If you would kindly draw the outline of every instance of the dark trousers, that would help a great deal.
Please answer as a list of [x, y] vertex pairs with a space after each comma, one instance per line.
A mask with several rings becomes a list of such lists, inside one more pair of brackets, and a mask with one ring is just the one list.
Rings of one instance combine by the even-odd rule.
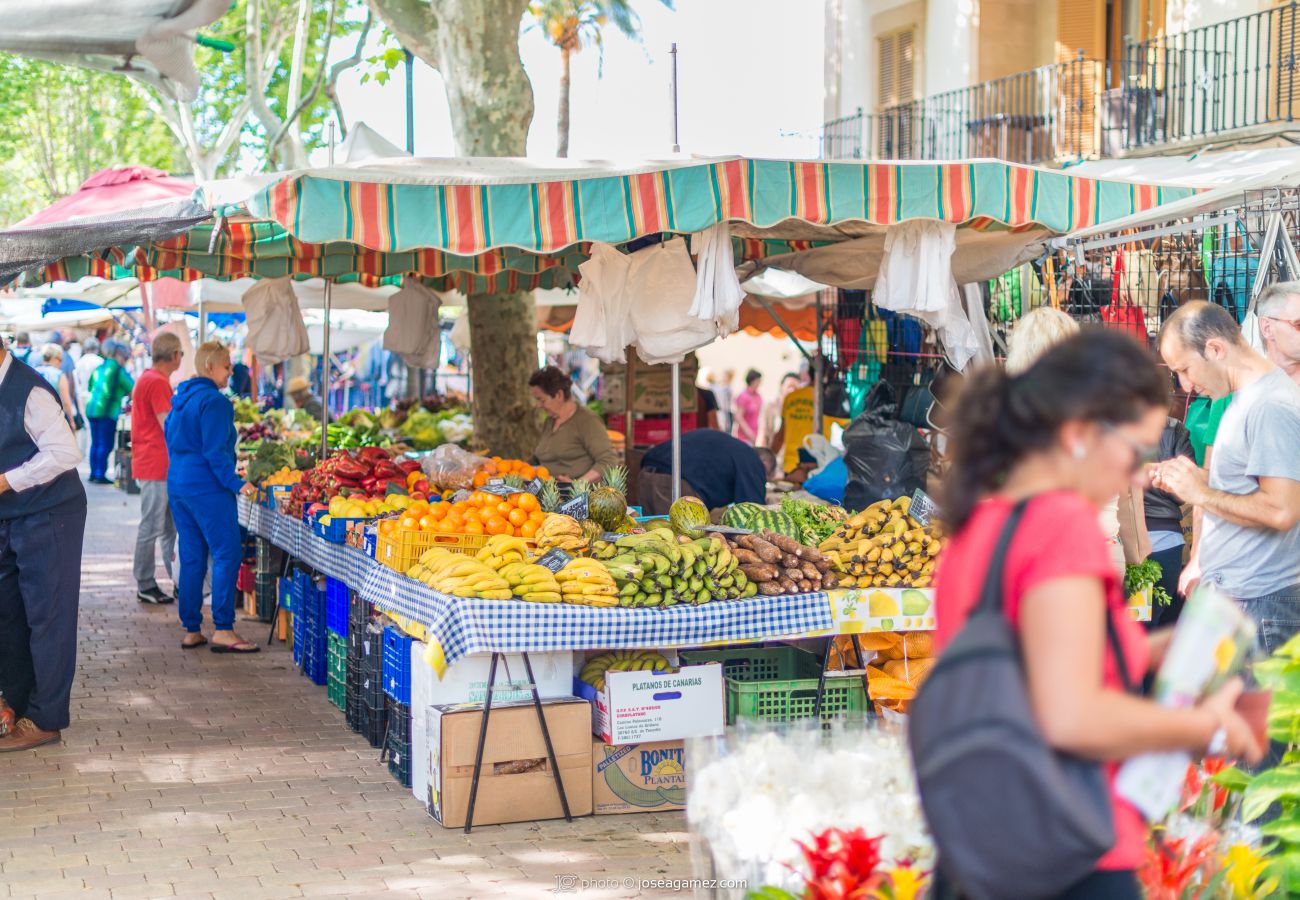
[[1173, 600], [1168, 606], [1154, 605], [1152, 618], [1148, 628], [1157, 628], [1175, 624], [1181, 614], [1185, 600], [1179, 593], [1178, 584], [1183, 568], [1183, 547], [1179, 546], [1166, 550], [1153, 553], [1148, 557], [1162, 567], [1162, 576], [1159, 583]]
[[84, 499], [50, 510], [0, 522], [0, 691], [18, 716], [30, 718], [43, 731], [61, 730], [70, 724], [69, 699], [75, 673], [82, 547], [86, 516]]
[[242, 561], [242, 547], [235, 495], [229, 491], [197, 496], [178, 496], [172, 492], [169, 497], [177, 535], [180, 566], [177, 605], [182, 625], [190, 632], [199, 632], [202, 622], [203, 585], [210, 555], [212, 562], [211, 600], [213, 625], [218, 630], [232, 630], [234, 625], [236, 588], [239, 567]]
[[107, 465], [109, 456], [113, 449], [116, 438], [116, 419], [108, 417], [91, 417], [89, 421], [91, 436], [91, 443], [89, 455], [90, 478], [102, 479], [106, 477]]
[[[638, 475], [638, 500], [644, 514], [648, 516], [658, 516], [667, 515], [672, 503], [672, 473], [664, 473], [642, 469]], [[698, 491], [684, 479], [680, 479], [680, 496], [699, 496]]]
[[[1135, 872], [1128, 870], [1095, 871], [1057, 896], [1054, 900], [1141, 900], [1143, 895]], [[962, 894], [939, 872], [935, 877], [930, 896], [932, 900], [964, 900]]]

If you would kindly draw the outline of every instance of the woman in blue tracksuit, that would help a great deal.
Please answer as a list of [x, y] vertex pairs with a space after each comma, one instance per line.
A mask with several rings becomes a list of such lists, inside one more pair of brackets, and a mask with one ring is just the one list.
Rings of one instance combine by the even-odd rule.
[[228, 348], [218, 342], [208, 342], [197, 348], [195, 360], [196, 376], [179, 384], [164, 425], [169, 462], [167, 480], [168, 495], [178, 536], [180, 572], [177, 608], [186, 633], [181, 646], [188, 650], [209, 642], [201, 633], [203, 584], [210, 554], [212, 559], [211, 601], [214, 630], [211, 651], [227, 653], [257, 652], [258, 646], [243, 639], [233, 630], [237, 574], [243, 556], [235, 501], [237, 493], [254, 494], [255, 486], [243, 482], [235, 472], [236, 431], [231, 400], [221, 393], [231, 377], [232, 365]]

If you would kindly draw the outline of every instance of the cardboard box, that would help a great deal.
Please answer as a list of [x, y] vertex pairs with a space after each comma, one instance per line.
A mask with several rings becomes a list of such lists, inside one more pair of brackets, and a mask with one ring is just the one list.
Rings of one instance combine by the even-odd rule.
[[[536, 713], [531, 701], [492, 707], [488, 725], [474, 816], [475, 826], [561, 818], [563, 813]], [[430, 816], [446, 827], [464, 827], [483, 711], [481, 705], [436, 705], [429, 710], [427, 745], [429, 784], [426, 806]], [[586, 816], [592, 813], [591, 745], [589, 705], [576, 697], [546, 701], [543, 709], [571, 816]]]
[[607, 672], [604, 691], [598, 692], [590, 685], [575, 678], [574, 693], [592, 703], [593, 732], [609, 744], [624, 744], [654, 741], [667, 741], [722, 734], [725, 727], [725, 703], [722, 667], [716, 664], [683, 667], [675, 673], [658, 673], [638, 671]]
[[[440, 679], [424, 658], [427, 644], [414, 640], [411, 645], [412, 793], [418, 800], [427, 801], [429, 777], [426, 740], [429, 708], [436, 705], [482, 703], [485, 698], [491, 655], [483, 654], [464, 657], [452, 664]], [[542, 700], [572, 696], [573, 656], [571, 651], [529, 653], [529, 657]], [[522, 701], [532, 702], [527, 673], [520, 654], [507, 654], [498, 664], [493, 705]]]
[[592, 746], [593, 811], [596, 815], [671, 811], [685, 808], [688, 771], [683, 741], [660, 742], [611, 746], [595, 739]]
[[[672, 406], [672, 370], [669, 364], [649, 365], [636, 361], [633, 384], [632, 411], [639, 413], [670, 413]], [[626, 365], [614, 363], [601, 365], [603, 379], [602, 402], [607, 415], [625, 413]], [[699, 366], [697, 357], [693, 353], [687, 355], [679, 368], [680, 378], [678, 384], [681, 412], [695, 412], [697, 402], [695, 385]]]

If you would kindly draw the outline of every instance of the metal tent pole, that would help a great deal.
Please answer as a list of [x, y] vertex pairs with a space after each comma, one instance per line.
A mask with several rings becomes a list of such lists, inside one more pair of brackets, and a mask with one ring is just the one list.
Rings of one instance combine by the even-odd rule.
[[672, 394], [671, 410], [672, 414], [671, 432], [672, 480], [672, 497], [674, 502], [680, 498], [681, 460], [680, 380], [680, 364], [675, 362], [671, 364]]
[[812, 362], [813, 388], [814, 392], [813, 401], [813, 433], [819, 435], [823, 433], [824, 418], [823, 399], [824, 373], [824, 359], [822, 351], [822, 339], [823, 325], [821, 300], [823, 291], [818, 291], [815, 295], [815, 331], [814, 354]]
[[201, 293], [198, 305], [198, 316], [199, 320], [198, 335], [198, 344], [201, 345], [205, 342], [206, 337], [207, 315], [205, 307], [205, 301]]
[[[321, 448], [320, 459], [325, 460], [329, 456], [328, 425], [330, 420], [329, 399], [329, 384], [331, 363], [330, 352], [332, 289], [332, 279], [326, 277], [324, 285], [324, 314], [322, 344], [322, 376], [321, 381], [323, 398], [322, 405], [321, 432]], [[331, 120], [329, 124], [328, 145], [328, 157], [330, 166], [334, 165], [335, 123]]]

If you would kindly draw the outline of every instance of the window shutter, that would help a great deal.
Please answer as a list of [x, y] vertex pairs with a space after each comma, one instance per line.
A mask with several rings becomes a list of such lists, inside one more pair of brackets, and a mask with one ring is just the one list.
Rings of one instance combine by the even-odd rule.
[[1271, 11], [1272, 26], [1270, 30], [1272, 46], [1268, 62], [1272, 73], [1261, 72], [1258, 77], [1267, 82], [1266, 90], [1270, 99], [1268, 105], [1268, 116], [1270, 121], [1289, 120], [1300, 114], [1300, 28], [1300, 11], [1288, 0], [1274, 0], [1275, 9]]
[[908, 29], [880, 37], [877, 41], [878, 53], [878, 111], [891, 110], [888, 114], [878, 115], [878, 154], [885, 158], [909, 159], [914, 157], [911, 146], [911, 109], [899, 108], [915, 99], [915, 31]]
[[878, 39], [878, 107], [882, 109], [896, 105], [898, 101], [898, 85], [896, 77], [898, 68], [897, 49], [897, 35], [892, 34]]
[[[1100, 64], [1106, 57], [1105, 0], [1058, 0], [1057, 38], [1058, 82], [1058, 151], [1062, 156], [1085, 157], [1093, 155], [1098, 151], [1097, 116], [1100, 86]], [[1078, 60], [1082, 50], [1083, 61]]]

